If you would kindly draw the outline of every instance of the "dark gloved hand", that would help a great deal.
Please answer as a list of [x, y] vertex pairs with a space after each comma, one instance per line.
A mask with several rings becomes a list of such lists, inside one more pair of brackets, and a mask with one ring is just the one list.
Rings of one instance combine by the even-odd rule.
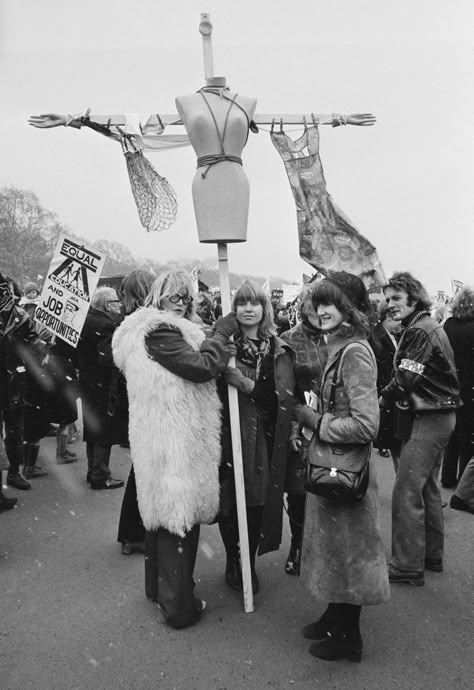
[[311, 407], [304, 405], [297, 405], [295, 411], [295, 415], [300, 425], [312, 430], [316, 431], [319, 423], [322, 417], [322, 415]]
[[235, 333], [239, 330], [239, 325], [234, 312], [231, 312], [224, 317], [220, 317], [216, 322], [214, 328], [214, 338], [218, 339], [220, 342], [227, 343], [228, 339]]
[[251, 394], [255, 386], [255, 382], [243, 375], [239, 369], [232, 367], [228, 367], [224, 372], [224, 377], [227, 383], [228, 384], [233, 386], [243, 393], [247, 395]]

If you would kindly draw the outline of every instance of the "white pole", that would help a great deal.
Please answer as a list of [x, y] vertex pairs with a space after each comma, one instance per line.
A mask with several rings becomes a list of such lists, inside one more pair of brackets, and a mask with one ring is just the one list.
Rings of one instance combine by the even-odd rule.
[[[229, 407], [233, 456], [235, 490], [239, 531], [239, 537], [243, 585], [244, 609], [246, 613], [254, 611], [249, 549], [243, 466], [238, 398], [238, 390], [232, 386], [228, 386]], [[222, 308], [223, 314], [229, 313], [231, 307], [227, 245], [224, 241], [217, 243]], [[230, 366], [235, 366], [235, 360], [233, 357], [230, 362]]]

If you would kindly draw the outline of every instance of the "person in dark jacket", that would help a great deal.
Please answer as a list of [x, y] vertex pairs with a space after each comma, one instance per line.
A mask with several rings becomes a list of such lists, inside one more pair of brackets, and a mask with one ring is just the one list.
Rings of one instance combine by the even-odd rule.
[[[237, 350], [235, 367], [228, 367], [224, 373], [225, 381], [238, 389], [243, 467], [246, 499], [250, 562], [253, 592], [258, 593], [259, 581], [255, 568], [255, 557], [280, 548], [282, 531], [283, 495], [286, 467], [287, 445], [294, 400], [294, 376], [291, 349], [276, 336], [270, 300], [261, 288], [247, 280], [235, 293], [232, 304], [240, 327], [234, 338]], [[221, 467], [221, 509], [219, 528], [226, 551], [225, 581], [233, 589], [243, 588], [238, 544], [239, 540], [233, 470], [233, 461], [228, 400], [226, 387], [220, 386], [224, 407], [224, 416], [222, 436], [223, 456]]]
[[[20, 467], [25, 461], [23, 449], [25, 409], [33, 409], [36, 403], [35, 395], [42, 391], [44, 374], [40, 363], [44, 353], [45, 343], [40, 339], [28, 314], [16, 305], [11, 286], [11, 280], [0, 275], [0, 409], [3, 413], [5, 448], [9, 463], [7, 478], [7, 484], [21, 490], [31, 489], [31, 484], [20, 475]], [[29, 467], [30, 458], [26, 458], [25, 466]]]
[[[306, 392], [311, 392], [318, 398], [322, 376], [327, 359], [327, 347], [312, 302], [312, 294], [315, 283], [304, 286], [299, 296], [297, 309], [298, 319], [297, 325], [281, 334], [281, 339], [291, 347], [294, 354], [294, 370], [296, 389], [300, 397]], [[287, 493], [288, 514], [291, 533], [291, 544], [284, 571], [290, 575], [299, 575], [300, 565], [302, 531], [304, 516], [306, 493], [304, 485], [306, 462], [299, 435], [299, 426], [296, 421], [292, 423], [285, 482], [285, 489]]]
[[123, 480], [112, 479], [109, 465], [112, 445], [126, 443], [128, 438], [127, 419], [118, 413], [116, 406], [111, 406], [111, 383], [115, 368], [113, 361], [111, 343], [114, 332], [121, 320], [121, 303], [115, 290], [109, 287], [101, 287], [95, 291], [90, 309], [85, 321], [77, 349], [77, 358], [84, 425], [84, 439], [86, 443], [88, 465], [87, 480], [93, 490], [121, 488], [124, 484]]
[[389, 578], [391, 583], [405, 583], [417, 586], [424, 585], [424, 568], [437, 572], [443, 570], [444, 522], [438, 477], [444, 450], [455, 427], [455, 411], [460, 402], [459, 388], [453, 352], [445, 331], [429, 314], [430, 299], [424, 286], [408, 272], [398, 272], [393, 275], [385, 289], [387, 304], [394, 319], [400, 321], [403, 328], [394, 359], [394, 376], [381, 393], [380, 404], [391, 407], [395, 404], [405, 411], [407, 427], [405, 438], [402, 442], [399, 457], [394, 456], [396, 475], [392, 498], [392, 556], [389, 566]]
[[456, 427], [444, 455], [441, 473], [441, 482], [444, 487], [453, 487], [461, 477], [470, 459], [474, 454], [474, 287], [465, 285], [457, 294], [452, 305], [452, 316], [445, 321], [444, 328], [453, 350], [457, 373], [460, 386], [460, 393], [463, 404], [456, 411]]
[[[373, 328], [372, 335], [369, 340], [377, 361], [377, 389], [380, 396], [384, 387], [390, 382], [393, 372], [393, 360], [401, 328], [400, 322], [394, 320], [385, 301], [378, 305], [378, 321]], [[395, 437], [394, 420], [393, 410], [385, 407], [381, 412], [378, 436], [373, 445], [379, 449], [379, 454], [385, 457], [389, 457], [389, 449], [395, 448], [395, 455], [399, 454], [400, 440]]]
[[[135, 553], [145, 553], [145, 528], [139, 512], [134, 468], [132, 463], [123, 498], [120, 516], [117, 541], [122, 544], [122, 555], [128, 555]], [[141, 270], [135, 270], [125, 277], [122, 281], [119, 292], [122, 302], [125, 317], [131, 314], [143, 306], [156, 276], [149, 271]], [[117, 388], [124, 388], [122, 392], [118, 391], [118, 397], [126, 402], [126, 407], [128, 415], [128, 400], [125, 377], [120, 371], [117, 381]]]

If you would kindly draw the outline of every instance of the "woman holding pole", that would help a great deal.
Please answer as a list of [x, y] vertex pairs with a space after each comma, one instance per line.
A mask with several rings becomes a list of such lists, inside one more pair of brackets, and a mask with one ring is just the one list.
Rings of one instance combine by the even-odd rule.
[[[260, 589], [255, 567], [256, 556], [278, 549], [281, 541], [282, 527], [283, 498], [288, 438], [294, 398], [294, 380], [291, 349], [276, 336], [271, 302], [262, 289], [250, 282], [244, 282], [233, 297], [232, 310], [236, 313], [239, 329], [234, 336], [236, 351], [236, 367], [228, 367], [224, 374], [225, 382], [238, 390], [241, 436], [252, 587], [254, 594]], [[226, 395], [222, 395], [224, 402], [223, 445], [223, 459], [221, 467], [221, 507], [219, 527], [226, 551], [226, 563], [225, 582], [233, 589], [242, 589], [242, 581], [233, 469], [232, 445], [229, 424], [229, 413]]]
[[154, 281], [144, 307], [127, 316], [114, 334], [113, 349], [115, 363], [125, 375], [129, 401], [129, 440], [136, 481], [138, 505], [145, 529], [145, 584], [147, 596], [158, 603], [169, 625], [175, 628], [184, 628], [198, 621], [206, 603], [195, 597], [193, 574], [201, 524], [212, 522], [218, 512], [219, 502], [219, 481], [221, 410], [214, 379], [226, 366], [230, 356], [227, 339], [239, 328], [234, 315], [230, 314], [218, 321], [213, 338], [206, 340], [202, 329], [191, 321], [194, 311], [194, 293], [190, 276], [182, 271], [167, 271]]

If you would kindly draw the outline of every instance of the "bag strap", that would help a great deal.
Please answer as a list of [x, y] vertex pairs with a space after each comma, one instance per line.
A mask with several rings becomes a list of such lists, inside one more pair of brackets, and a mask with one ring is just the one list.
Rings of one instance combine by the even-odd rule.
[[[374, 360], [374, 356], [372, 351], [368, 345], [361, 341], [355, 341], [347, 345], [339, 351], [334, 372], [331, 383], [331, 387], [327, 411], [329, 412], [333, 412], [335, 405], [335, 393], [337, 382], [342, 366], [344, 356], [347, 351], [358, 345], [362, 345], [371, 355]], [[321, 396], [325, 381], [324, 378], [321, 385]]]

